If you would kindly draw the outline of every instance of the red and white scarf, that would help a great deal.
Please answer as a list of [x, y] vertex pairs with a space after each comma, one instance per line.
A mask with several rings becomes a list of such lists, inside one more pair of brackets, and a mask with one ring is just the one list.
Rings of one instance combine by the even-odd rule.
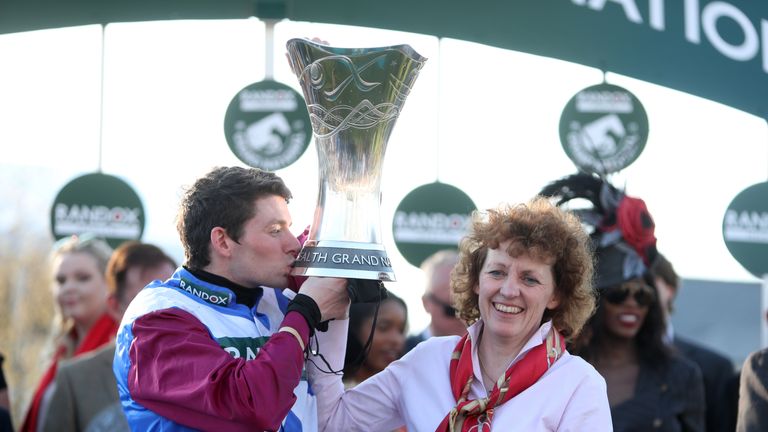
[[[45, 391], [51, 384], [54, 381], [59, 361], [67, 358], [67, 347], [60, 344], [55, 353], [52, 363], [41, 378], [19, 432], [35, 432], [38, 428], [38, 423], [42, 401]], [[96, 322], [76, 348], [72, 356], [75, 356], [92, 351], [114, 340], [118, 327], [118, 323], [109, 314], [104, 313]], [[72, 340], [77, 340], [77, 331], [73, 327], [67, 336]]]
[[450, 376], [452, 393], [457, 402], [456, 406], [448, 413], [435, 432], [490, 432], [495, 407], [504, 403], [537, 382], [540, 378], [561, 356], [565, 349], [565, 340], [555, 328], [551, 327], [545, 342], [533, 348], [520, 360], [508, 368], [504, 375], [500, 377], [486, 398], [470, 400], [468, 398], [474, 376], [472, 360], [472, 340], [468, 332], [461, 338], [453, 351], [450, 364]]

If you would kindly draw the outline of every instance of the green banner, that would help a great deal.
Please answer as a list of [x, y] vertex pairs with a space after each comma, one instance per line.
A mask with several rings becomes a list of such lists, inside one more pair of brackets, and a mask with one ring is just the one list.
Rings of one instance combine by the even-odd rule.
[[640, 101], [630, 92], [619, 86], [604, 83], [581, 90], [568, 102], [561, 115], [559, 130], [561, 143], [567, 155], [580, 170], [603, 175], [620, 171], [630, 165], [642, 153], [648, 137], [649, 128], [647, 115]]
[[55, 197], [50, 216], [52, 234], [56, 240], [72, 235], [92, 234], [105, 239], [114, 249], [126, 240], [140, 240], [145, 226], [144, 208], [138, 195], [126, 182], [114, 176], [100, 173], [93, 173], [76, 178], [64, 186]]
[[116, 0], [4, 0], [0, 6], [0, 33], [99, 23], [178, 19], [224, 19], [257, 17], [286, 18], [291, 20], [363, 26], [405, 31], [459, 39], [566, 60], [629, 76], [713, 100], [768, 119], [768, 2], [764, 0], [719, 1], [715, 0], [612, 0], [491, 0], [471, 2], [464, 0], [392, 0], [379, 2], [351, 0], [199, 0], [193, 2], [182, 0], [124, 2]]
[[761, 278], [768, 274], [768, 181], [750, 186], [738, 194], [729, 205], [724, 216], [722, 229], [725, 243], [732, 256], [746, 269], [756, 277]]
[[436, 182], [417, 187], [405, 196], [396, 209], [392, 224], [393, 236], [398, 250], [409, 263], [417, 267], [429, 256], [442, 249], [458, 249], [458, 244], [467, 231], [471, 222], [471, 214], [477, 208], [469, 196], [460, 189], [444, 183]]
[[247, 165], [269, 171], [274, 171], [291, 165], [305, 152], [312, 138], [312, 130], [309, 115], [303, 97], [287, 85], [271, 80], [266, 80], [248, 85], [239, 91], [231, 101], [225, 114], [224, 123], [225, 137], [232, 152]]

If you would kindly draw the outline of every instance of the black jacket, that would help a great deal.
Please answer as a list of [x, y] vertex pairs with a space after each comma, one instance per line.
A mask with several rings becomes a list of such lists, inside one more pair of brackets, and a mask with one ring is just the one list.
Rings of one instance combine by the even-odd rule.
[[736, 375], [732, 362], [724, 356], [710, 349], [683, 338], [676, 336], [674, 340], [674, 345], [681, 355], [697, 364], [702, 374], [705, 394], [706, 410], [706, 432], [733, 432], [735, 428], [735, 408], [738, 394], [731, 389], [729, 383]]
[[611, 412], [615, 432], [640, 432], [651, 431], [684, 432], [701, 432], [705, 431], [704, 393], [700, 369], [692, 362], [676, 355], [661, 369], [653, 369], [648, 366], [641, 365], [633, 398], [612, 407]]

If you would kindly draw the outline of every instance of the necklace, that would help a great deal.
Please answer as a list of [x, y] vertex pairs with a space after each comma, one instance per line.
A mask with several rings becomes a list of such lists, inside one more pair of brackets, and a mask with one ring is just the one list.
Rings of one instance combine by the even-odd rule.
[[481, 372], [482, 375], [485, 380], [488, 380], [488, 382], [492, 383], [492, 388], [494, 384], [495, 385], [497, 380], [490, 378], [492, 377], [488, 374], [483, 366], [482, 362], [478, 360]]

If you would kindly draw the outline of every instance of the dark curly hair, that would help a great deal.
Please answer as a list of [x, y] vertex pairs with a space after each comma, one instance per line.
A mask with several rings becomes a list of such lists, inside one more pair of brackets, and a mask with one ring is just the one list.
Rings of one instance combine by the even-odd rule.
[[475, 212], [470, 233], [460, 242], [460, 259], [452, 273], [452, 290], [459, 317], [469, 325], [479, 318], [478, 296], [473, 290], [479, 282], [479, 276], [489, 249], [494, 249], [507, 240], [512, 241], [507, 253], [515, 257], [527, 254], [537, 260], [554, 261], [553, 267], [555, 290], [560, 301], [557, 308], [545, 312], [541, 322], [552, 319], [555, 327], [568, 339], [576, 336], [595, 309], [595, 295], [592, 283], [594, 267], [590, 238], [576, 216], [557, 207], [544, 197], [536, 197], [527, 203], [514, 206], [503, 206], [483, 212]]
[[236, 241], [241, 237], [245, 222], [254, 216], [258, 210], [254, 205], [254, 201], [265, 196], [275, 195], [283, 197], [287, 201], [293, 196], [281, 178], [274, 173], [253, 168], [233, 167], [216, 167], [193, 184], [185, 193], [180, 204], [177, 220], [177, 229], [185, 252], [186, 266], [193, 270], [202, 269], [210, 263], [209, 247], [211, 230], [216, 227], [223, 227], [229, 236]]

